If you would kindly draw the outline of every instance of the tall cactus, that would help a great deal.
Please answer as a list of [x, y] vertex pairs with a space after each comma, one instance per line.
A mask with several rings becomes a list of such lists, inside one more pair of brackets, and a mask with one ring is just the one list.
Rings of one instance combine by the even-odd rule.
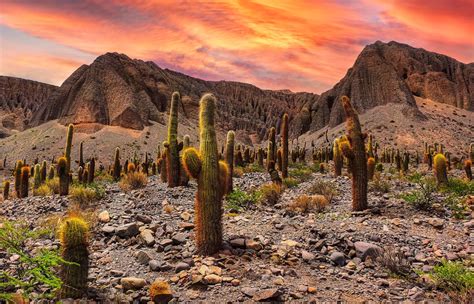
[[41, 183], [44, 183], [46, 181], [47, 175], [47, 162], [44, 160], [42, 163], [41, 167], [41, 171], [40, 175]]
[[27, 166], [23, 166], [21, 169], [21, 174], [20, 193], [20, 198], [24, 198], [28, 197], [29, 183], [30, 172], [30, 168]]
[[371, 180], [373, 179], [375, 171], [375, 158], [373, 157], [369, 157], [367, 161], [367, 169], [368, 179]]
[[87, 178], [87, 183], [91, 184], [92, 183], [94, 182], [95, 174], [95, 159], [96, 158], [92, 157], [89, 163], [89, 166]]
[[343, 156], [340, 145], [341, 144], [339, 143], [346, 139], [344, 138], [335, 138], [333, 144], [333, 154], [334, 168], [334, 172], [336, 177], [340, 176], [342, 174], [343, 162]]
[[83, 142], [80, 143], [79, 158], [79, 166], [82, 166], [84, 169], [85, 162], [84, 164], [83, 149]]
[[68, 195], [69, 191], [69, 175], [67, 169], [67, 159], [64, 157], [62, 157], [58, 159], [58, 170], [57, 170], [59, 178], [59, 195], [63, 196]]
[[68, 173], [69, 173], [71, 165], [71, 152], [73, 136], [74, 128], [73, 124], [70, 124], [68, 127], [66, 142], [66, 145], [64, 155], [67, 161], [67, 166], [66, 168]]
[[362, 133], [358, 115], [351, 104], [350, 100], [347, 96], [343, 96], [341, 99], [346, 118], [347, 141], [344, 141], [341, 146], [341, 149], [344, 155], [348, 159], [348, 163], [351, 173], [352, 171], [352, 207], [354, 211], [361, 211], [367, 209], [367, 188], [368, 184], [367, 175], [367, 161], [364, 141], [366, 136]]
[[434, 156], [433, 161], [433, 167], [436, 180], [438, 185], [445, 185], [448, 183], [447, 168], [447, 160], [443, 154], [439, 153]]
[[235, 132], [230, 130], [227, 134], [226, 144], [225, 149], [225, 161], [226, 161], [229, 168], [229, 172], [228, 177], [226, 193], [227, 194], [233, 191], [233, 181], [234, 159], [234, 154], [235, 136]]
[[20, 189], [21, 185], [21, 170], [24, 165], [23, 161], [19, 160], [18, 160], [15, 167], [15, 173], [14, 186], [17, 197], [21, 197]]
[[121, 173], [120, 154], [120, 149], [117, 147], [115, 151], [114, 161], [113, 172], [113, 177], [115, 181], [118, 181], [120, 179]]
[[470, 159], [468, 159], [464, 161], [464, 169], [466, 174], [466, 178], [470, 181], [472, 180], [472, 173], [471, 166], [472, 168], [472, 163]]
[[215, 128], [214, 126], [216, 106], [216, 98], [211, 94], [206, 94], [201, 98], [199, 119], [200, 125], [200, 152], [193, 148], [186, 149], [183, 154], [183, 162], [185, 169], [191, 177], [197, 179], [198, 187], [195, 205], [195, 235], [198, 254], [206, 255], [211, 255], [217, 252], [222, 246], [222, 200], [224, 193], [227, 188], [226, 184], [228, 172], [228, 167], [225, 161], [218, 161], [218, 151]]
[[60, 292], [60, 298], [81, 298], [87, 291], [87, 281], [89, 269], [89, 261], [88, 240], [89, 228], [87, 223], [82, 219], [78, 217], [68, 217], [61, 225], [59, 229], [59, 234], [61, 246], [61, 254], [63, 259], [72, 263], [63, 264], [61, 265], [60, 276], [63, 282]]
[[4, 200], [8, 200], [9, 198], [10, 184], [11, 183], [7, 180], [3, 182], [3, 198]]
[[288, 124], [288, 114], [285, 113], [283, 116], [281, 126], [281, 133], [282, 149], [281, 147], [282, 155], [282, 164], [281, 162], [282, 168], [282, 178], [287, 178], [288, 176]]
[[34, 167], [34, 189], [36, 189], [40, 187], [41, 183], [41, 166], [38, 164], [37, 163]]
[[473, 162], [474, 164], [474, 143], [471, 143], [469, 147], [470, 148], [470, 152], [469, 155], [470, 153], [470, 158], [471, 162]]
[[274, 143], [272, 141], [268, 141], [267, 154], [267, 158], [266, 163], [267, 169], [269, 172], [275, 169], [275, 161], [273, 151], [274, 147]]
[[168, 187], [176, 187], [180, 185], [180, 161], [179, 152], [182, 148], [182, 143], [178, 144], [178, 109], [180, 101], [180, 95], [177, 91], [172, 94], [169, 117], [168, 126], [168, 136], [165, 145], [167, 148], [167, 155], [166, 159]]

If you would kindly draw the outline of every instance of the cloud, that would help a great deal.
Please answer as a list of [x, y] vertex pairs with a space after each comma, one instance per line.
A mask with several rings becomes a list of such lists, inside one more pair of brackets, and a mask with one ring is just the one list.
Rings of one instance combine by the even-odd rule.
[[[23, 49], [23, 58], [47, 58], [49, 70], [45, 69], [38, 72], [38, 77], [53, 79], [57, 85], [63, 80], [57, 80], [77, 61], [77, 66], [90, 63], [95, 57], [108, 51], [125, 53], [131, 57], [155, 61], [158, 65], [209, 80], [231, 80], [251, 83], [263, 88], [279, 89], [288, 88], [297, 91], [321, 92], [329, 88], [342, 77], [365, 45], [378, 40], [397, 40], [435, 51], [444, 52], [465, 61], [473, 61], [473, 42], [468, 33], [473, 33], [468, 1], [459, 1], [459, 9], [449, 8], [446, 1], [433, 1], [433, 5], [414, 0], [385, 2], [377, 0], [354, 1], [300, 0], [286, 1], [282, 0], [178, 1], [172, 0], [148, 1], [132, 0], [88, 1], [31, 0], [15, 1], [3, 0], [0, 15], [0, 23], [6, 31], [23, 36], [23, 43], [29, 40], [29, 47]], [[1, 74], [17, 74], [30, 68], [23, 59], [14, 64], [16, 50], [22, 42], [16, 41], [2, 47]], [[41, 51], [37, 50], [36, 45], [42, 45]]]

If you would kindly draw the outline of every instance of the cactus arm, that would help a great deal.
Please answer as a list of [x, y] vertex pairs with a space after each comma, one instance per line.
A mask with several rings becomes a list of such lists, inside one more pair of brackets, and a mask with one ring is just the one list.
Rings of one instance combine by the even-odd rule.
[[183, 166], [188, 175], [193, 178], [196, 179], [198, 178], [201, 171], [202, 165], [201, 159], [199, 153], [196, 149], [191, 147], [184, 150], [182, 158], [183, 162]]

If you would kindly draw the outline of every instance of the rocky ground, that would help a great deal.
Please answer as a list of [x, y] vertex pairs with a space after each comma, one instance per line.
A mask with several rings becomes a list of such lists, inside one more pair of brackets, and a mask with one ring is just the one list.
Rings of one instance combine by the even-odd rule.
[[[472, 259], [474, 255], [474, 222], [470, 213], [463, 221], [452, 218], [448, 212], [420, 212], [397, 197], [401, 193], [418, 187], [406, 180], [395, 178], [388, 173], [384, 174], [392, 189], [387, 194], [369, 193], [370, 210], [363, 212], [351, 213], [351, 185], [348, 176], [335, 178], [330, 174], [313, 173], [311, 179], [285, 191], [277, 205], [255, 205], [234, 214], [224, 210], [224, 249], [216, 256], [204, 258], [194, 255], [193, 226], [193, 204], [196, 185], [192, 182], [189, 187], [168, 188], [155, 177], [150, 177], [148, 185], [143, 189], [124, 194], [115, 183], [106, 183], [106, 196], [93, 206], [94, 216], [89, 216], [94, 227], [90, 242], [91, 269], [89, 298], [98, 302], [145, 303], [149, 301], [147, 286], [158, 277], [171, 283], [175, 302], [239, 302], [268, 301], [331, 302], [342, 301], [353, 303], [366, 301], [383, 302], [418, 301], [422, 300], [444, 302], [453, 300], [446, 294], [436, 289], [421, 276], [413, 275], [405, 279], [392, 273], [372, 257], [383, 250], [389, 255], [394, 250], [400, 250], [410, 265], [419, 271], [430, 271], [435, 263], [444, 257], [449, 260]], [[34, 227], [52, 223], [66, 212], [71, 204], [68, 198], [53, 196], [4, 201], [0, 213], [0, 218], [28, 221]], [[313, 183], [320, 180], [330, 181], [339, 191], [328, 208], [322, 213], [291, 213], [284, 207], [299, 195], [306, 194]], [[249, 173], [235, 180], [236, 187], [249, 190], [267, 182], [268, 174]], [[0, 267], [15, 267], [18, 257], [0, 254]], [[58, 242], [54, 238], [41, 240], [33, 246], [58, 246]], [[462, 174], [454, 169], [450, 174]]]

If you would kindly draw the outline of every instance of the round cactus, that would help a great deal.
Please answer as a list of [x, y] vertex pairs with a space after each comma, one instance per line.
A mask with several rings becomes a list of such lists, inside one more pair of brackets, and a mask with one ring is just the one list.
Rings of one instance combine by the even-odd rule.
[[446, 184], [448, 183], [447, 170], [447, 160], [443, 154], [439, 153], [434, 156], [433, 161], [433, 167], [436, 180], [438, 185]]

